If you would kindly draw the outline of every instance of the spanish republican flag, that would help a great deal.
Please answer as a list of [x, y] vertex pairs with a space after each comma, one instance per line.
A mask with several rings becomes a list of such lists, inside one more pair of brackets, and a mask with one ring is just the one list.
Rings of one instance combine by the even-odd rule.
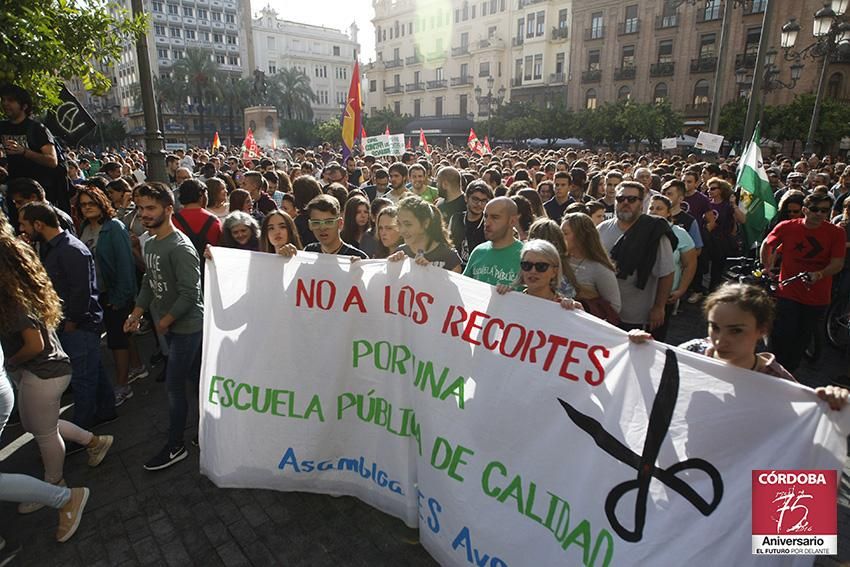
[[220, 137], [219, 138], [219, 134], [216, 130], [213, 140], [212, 145], [212, 149], [213, 151], [217, 151], [221, 146]]
[[355, 61], [346, 105], [341, 121], [342, 127], [343, 157], [343, 163], [352, 153], [355, 147], [356, 141], [358, 136], [362, 130], [362, 102], [360, 86], [359, 62]]

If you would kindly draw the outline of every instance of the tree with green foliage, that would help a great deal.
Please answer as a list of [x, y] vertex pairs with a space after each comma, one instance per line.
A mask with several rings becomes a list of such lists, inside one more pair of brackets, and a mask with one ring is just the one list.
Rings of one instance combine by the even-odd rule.
[[318, 124], [316, 131], [316, 136], [321, 143], [327, 142], [336, 147], [340, 146], [342, 142], [342, 128], [339, 120], [331, 119]]
[[[178, 115], [179, 122], [183, 126], [184, 142], [187, 142], [188, 128], [186, 119], [187, 103], [187, 99], [189, 95], [189, 85], [184, 79], [171, 76], [158, 77], [154, 79], [154, 91], [158, 101], [173, 114]], [[160, 119], [164, 120], [164, 116], [160, 116]]]
[[745, 125], [748, 106], [748, 98], [744, 97], [739, 97], [723, 105], [721, 109], [719, 123], [719, 134], [723, 135], [725, 139], [731, 143], [738, 142], [743, 142]]
[[316, 100], [316, 96], [310, 85], [310, 78], [301, 70], [293, 68], [283, 68], [268, 81], [268, 97], [277, 108], [281, 116], [285, 116], [289, 120], [297, 119], [304, 120], [311, 120], [313, 115], [311, 103]]
[[314, 145], [318, 140], [316, 125], [311, 122], [300, 120], [296, 120], [280, 119], [279, 137], [285, 145], [292, 146], [307, 146]]
[[661, 139], [667, 137], [677, 135], [681, 131], [683, 123], [682, 117], [674, 111], [668, 102], [658, 104], [650, 103], [637, 103], [630, 101], [622, 101], [613, 106], [612, 111], [616, 112], [616, 127], [622, 130], [616, 134], [615, 140], [620, 140], [624, 143], [632, 142], [638, 144], [645, 140], [651, 148], [656, 150], [660, 149]]
[[185, 51], [185, 56], [177, 61], [173, 67], [174, 78], [178, 81], [183, 80], [188, 84], [189, 90], [192, 95], [199, 114], [199, 125], [201, 145], [206, 146], [204, 114], [207, 104], [211, 104], [215, 99], [221, 95], [221, 86], [219, 80], [220, 72], [217, 65], [214, 61], [212, 51], [208, 49], [196, 48], [190, 48]]
[[405, 131], [407, 125], [411, 120], [410, 115], [400, 115], [387, 108], [378, 110], [373, 115], [365, 114], [363, 120], [363, 126], [366, 131], [368, 136], [380, 135], [384, 133], [388, 126], [391, 133], [401, 133]]
[[86, 89], [98, 95], [104, 95], [110, 88], [110, 81], [104, 71], [111, 63], [119, 59], [124, 42], [146, 32], [147, 22], [143, 16], [134, 19], [115, 3], [104, 0], [27, 0], [3, 2], [0, 11], [0, 82], [15, 82], [30, 92], [38, 108], [58, 105], [61, 81], [79, 77]]

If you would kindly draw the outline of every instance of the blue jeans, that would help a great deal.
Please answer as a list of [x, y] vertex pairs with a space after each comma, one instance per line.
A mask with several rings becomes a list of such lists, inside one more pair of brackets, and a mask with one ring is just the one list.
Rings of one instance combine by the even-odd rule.
[[74, 415], [73, 423], [84, 429], [89, 430], [99, 421], [115, 417], [115, 397], [113, 388], [101, 360], [100, 333], [91, 331], [77, 330], [72, 332], [59, 332], [58, 335], [63, 348], [71, 360], [72, 372], [71, 385], [73, 389]]
[[166, 333], [165, 338], [168, 345], [168, 362], [166, 370], [166, 384], [168, 395], [170, 424], [168, 439], [169, 447], [183, 446], [184, 434], [188, 412], [188, 402], [186, 392], [187, 384], [193, 388], [194, 397], [197, 401], [196, 389], [199, 385], [201, 357], [202, 331], [188, 334]]

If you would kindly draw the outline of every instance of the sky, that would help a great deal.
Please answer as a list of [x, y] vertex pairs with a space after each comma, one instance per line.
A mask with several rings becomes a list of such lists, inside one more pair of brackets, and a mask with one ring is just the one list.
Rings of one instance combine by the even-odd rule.
[[371, 20], [374, 15], [371, 0], [251, 0], [252, 15], [256, 16], [259, 11], [268, 4], [278, 12], [278, 17], [287, 20], [323, 26], [341, 30], [347, 32], [351, 23], [356, 22], [359, 28], [358, 39], [361, 46], [361, 54], [360, 61], [364, 63], [375, 59], [374, 35]]

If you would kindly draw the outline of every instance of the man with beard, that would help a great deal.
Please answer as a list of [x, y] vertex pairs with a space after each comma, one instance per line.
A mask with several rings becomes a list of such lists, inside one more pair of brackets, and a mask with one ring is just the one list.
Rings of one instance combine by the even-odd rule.
[[472, 251], [485, 241], [484, 230], [483, 212], [486, 205], [494, 197], [493, 190], [484, 180], [476, 180], [467, 185], [466, 196], [467, 210], [456, 213], [449, 221], [449, 231], [456, 250], [461, 259], [463, 266], [465, 266]]
[[395, 162], [389, 168], [389, 180], [390, 190], [383, 194], [382, 196], [392, 201], [395, 206], [399, 201], [410, 193], [406, 186], [408, 175], [408, 167], [402, 163]]
[[466, 210], [466, 203], [464, 197], [460, 172], [454, 167], [448, 166], [440, 169], [437, 174], [436, 183], [439, 195], [442, 199], [437, 205], [444, 219], [449, 219], [457, 213]]
[[[161, 183], [150, 183], [138, 187], [136, 200], [142, 224], [151, 236], [145, 245], [144, 254], [146, 270], [134, 309], [125, 322], [124, 331], [130, 333], [138, 331], [142, 315], [151, 308], [158, 314], [157, 332], [164, 337], [168, 346], [168, 364], [165, 371], [169, 408], [169, 425], [168, 442], [159, 453], [145, 463], [144, 468], [151, 471], [164, 469], [186, 458], [188, 454], [183, 439], [188, 410], [186, 390], [187, 382], [197, 389], [200, 372], [203, 314], [199, 257], [194, 246], [186, 235], [176, 229], [172, 221], [174, 202], [171, 190]], [[197, 400], [196, 391], [192, 397]]]
[[[20, 230], [33, 242], [38, 244], [41, 250], [42, 262], [63, 305], [63, 320], [57, 329], [57, 334], [63, 349], [71, 359], [72, 373], [71, 382], [75, 406], [73, 422], [81, 428], [89, 430], [98, 424], [114, 420], [117, 416], [115, 410], [115, 397], [112, 385], [102, 364], [100, 347], [103, 312], [98, 300], [94, 258], [84, 243], [61, 228], [54, 208], [47, 202], [30, 202], [21, 207], [19, 214]], [[82, 446], [76, 446], [67, 453], [80, 451]]]
[[523, 243], [514, 237], [514, 229], [518, 220], [518, 210], [514, 201], [507, 197], [499, 197], [488, 202], [484, 209], [484, 236], [488, 240], [474, 249], [464, 270], [464, 275], [495, 286], [500, 284], [513, 285], [519, 272], [520, 257]]
[[678, 241], [666, 220], [642, 214], [645, 185], [632, 181], [626, 181], [617, 186], [615, 219], [604, 221], [597, 227], [601, 241], [617, 267], [617, 279], [622, 297], [621, 320], [621, 329], [628, 330], [639, 328], [651, 332], [662, 326], [665, 318], [665, 307], [672, 288], [674, 273], [673, 251]]
[[420, 164], [412, 164], [409, 169], [409, 175], [412, 192], [424, 200], [429, 203], [435, 203], [438, 197], [438, 192], [436, 188], [428, 185], [428, 179], [425, 167]]

